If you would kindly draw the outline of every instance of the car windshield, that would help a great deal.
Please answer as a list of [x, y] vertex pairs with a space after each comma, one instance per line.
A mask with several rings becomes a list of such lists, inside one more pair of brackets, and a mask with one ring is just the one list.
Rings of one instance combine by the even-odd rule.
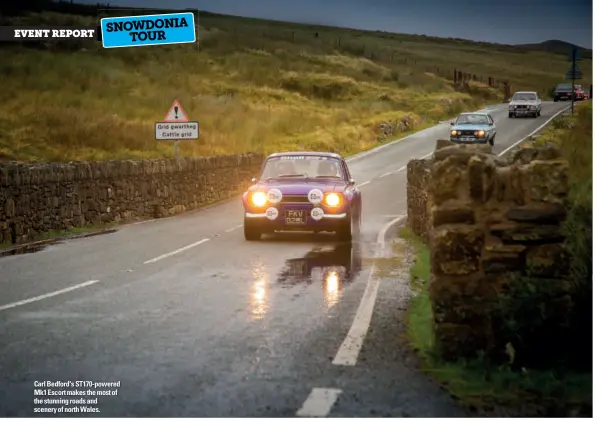
[[559, 84], [556, 89], [563, 90], [570, 90], [571, 88], [571, 84], [567, 83], [561, 83], [563, 84]]
[[341, 166], [340, 160], [323, 156], [293, 155], [289, 156], [272, 157], [268, 159], [263, 169], [261, 179], [265, 180], [270, 179], [295, 178], [295, 179], [304, 178], [325, 178], [344, 179], [344, 175]]
[[488, 125], [489, 121], [486, 115], [476, 114], [463, 114], [458, 117], [456, 121], [457, 126], [458, 125], [464, 124], [483, 125]]
[[536, 94], [532, 93], [517, 93], [513, 96], [512, 100], [515, 101], [535, 101], [537, 98]]

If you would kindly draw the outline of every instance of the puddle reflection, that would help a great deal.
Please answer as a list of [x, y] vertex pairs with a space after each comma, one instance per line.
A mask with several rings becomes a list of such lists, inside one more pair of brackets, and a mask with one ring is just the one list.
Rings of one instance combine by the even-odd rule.
[[362, 261], [359, 243], [342, 243], [314, 249], [301, 258], [287, 260], [285, 269], [279, 275], [277, 280], [281, 285], [288, 287], [300, 284], [308, 284], [319, 283], [323, 289], [325, 302], [329, 308], [336, 304], [340, 298], [342, 289], [353, 281], [362, 269]]
[[268, 292], [268, 276], [264, 265], [255, 266], [252, 271], [253, 281], [252, 290], [250, 296], [250, 305], [252, 309], [252, 320], [259, 320], [263, 318], [268, 309], [268, 304], [267, 300]]

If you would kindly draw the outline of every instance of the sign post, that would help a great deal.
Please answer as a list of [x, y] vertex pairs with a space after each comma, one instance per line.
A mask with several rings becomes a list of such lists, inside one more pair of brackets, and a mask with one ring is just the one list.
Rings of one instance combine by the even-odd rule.
[[155, 123], [155, 136], [156, 140], [174, 140], [174, 154], [175, 158], [179, 158], [179, 140], [191, 140], [199, 138], [199, 123], [196, 121], [189, 121], [188, 116], [178, 100], [175, 100], [171, 106], [163, 121]]
[[576, 62], [581, 60], [580, 52], [576, 46], [574, 46], [569, 57], [569, 61], [571, 61], [572, 65], [570, 69], [566, 72], [566, 79], [572, 81], [571, 111], [574, 115], [574, 105], [576, 92], [575, 91], [575, 81], [582, 79], [582, 71], [578, 67]]

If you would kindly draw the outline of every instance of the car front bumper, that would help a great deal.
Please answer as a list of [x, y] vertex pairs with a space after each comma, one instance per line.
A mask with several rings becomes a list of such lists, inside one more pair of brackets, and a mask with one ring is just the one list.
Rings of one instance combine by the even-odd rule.
[[[299, 206], [286, 207], [282, 206], [278, 208], [278, 215], [272, 219], [268, 217], [266, 211], [245, 210], [244, 216], [245, 222], [250, 224], [251, 226], [270, 231], [334, 231], [344, 226], [345, 222], [348, 218], [348, 212], [344, 209], [340, 209], [336, 211], [323, 209], [324, 213], [318, 221], [311, 216], [312, 205], [305, 206]], [[287, 211], [304, 211], [303, 218], [299, 223], [291, 223], [287, 221], [286, 214]]]
[[469, 138], [451, 137], [450, 140], [451, 142], [459, 144], [485, 144], [489, 141], [487, 137], [477, 138]]
[[535, 114], [540, 110], [536, 109], [530, 109], [526, 108], [528, 109], [514, 109], [510, 110], [509, 108], [509, 113], [511, 113], [517, 116], [531, 115]]

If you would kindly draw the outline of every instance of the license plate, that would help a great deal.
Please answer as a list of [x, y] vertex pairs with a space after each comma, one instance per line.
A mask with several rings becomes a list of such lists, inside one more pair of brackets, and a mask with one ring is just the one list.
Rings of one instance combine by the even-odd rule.
[[462, 137], [461, 140], [464, 141], [473, 141], [476, 140], [472, 137]]
[[285, 213], [285, 220], [286, 224], [291, 225], [305, 225], [306, 223], [306, 211], [304, 210], [287, 210]]

